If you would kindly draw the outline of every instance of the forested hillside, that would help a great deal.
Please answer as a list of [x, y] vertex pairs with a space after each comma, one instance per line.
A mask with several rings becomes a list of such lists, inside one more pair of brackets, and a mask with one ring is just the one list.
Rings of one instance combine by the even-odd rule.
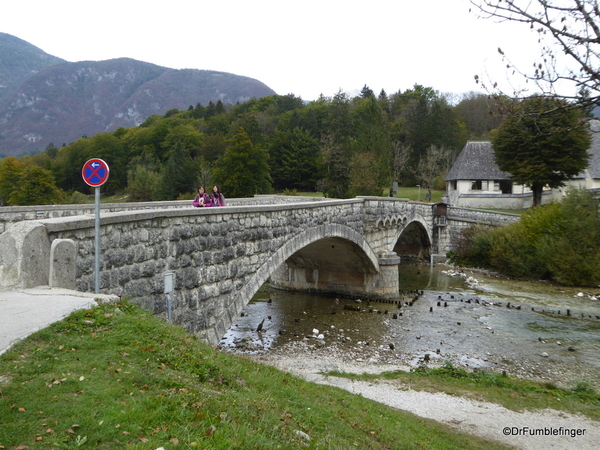
[[473, 94], [465, 96], [455, 107], [433, 89], [416, 85], [411, 89], [389, 95], [383, 91], [376, 95], [366, 85], [359, 96], [352, 98], [341, 92], [334, 96], [307, 103], [292, 95], [274, 95], [233, 105], [221, 102], [191, 105], [185, 110], [172, 109], [165, 114], [152, 116], [140, 125], [81, 138], [60, 148], [51, 144], [44, 153], [19, 158], [7, 157], [0, 161], [0, 196], [4, 204], [42, 204], [78, 201], [78, 197], [93, 192], [82, 180], [81, 167], [91, 157], [102, 158], [110, 167], [110, 179], [101, 189], [104, 194], [124, 193], [133, 201], [192, 198], [197, 186], [219, 184], [227, 197], [242, 197], [283, 190], [318, 191], [329, 197], [343, 198], [358, 195], [381, 195], [388, 191], [393, 181], [409, 186], [419, 184], [424, 187], [442, 183], [445, 174], [468, 138], [482, 138], [497, 125], [494, 118], [487, 113], [490, 107], [488, 97]]

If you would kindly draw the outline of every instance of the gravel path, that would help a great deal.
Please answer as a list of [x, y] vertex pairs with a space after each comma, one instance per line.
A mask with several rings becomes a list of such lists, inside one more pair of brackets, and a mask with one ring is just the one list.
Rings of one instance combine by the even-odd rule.
[[[433, 393], [417, 391], [407, 388], [397, 381], [381, 380], [374, 382], [357, 381], [344, 378], [323, 375], [320, 373], [336, 370], [352, 373], [374, 373], [400, 369], [408, 371], [408, 367], [398, 366], [375, 366], [371, 364], [350, 364], [341, 362], [336, 358], [311, 357], [308, 355], [284, 356], [279, 353], [257, 355], [253, 357], [257, 361], [271, 365], [300, 377], [311, 382], [338, 387], [381, 403], [413, 413], [419, 416], [435, 420], [461, 431], [504, 443], [525, 450], [553, 449], [596, 450], [600, 441], [600, 424], [585, 417], [568, 414], [552, 410], [533, 412], [515, 412], [496, 404], [451, 396], [443, 393]], [[558, 435], [546, 435], [553, 432]], [[570, 432], [575, 434], [572, 438]]]

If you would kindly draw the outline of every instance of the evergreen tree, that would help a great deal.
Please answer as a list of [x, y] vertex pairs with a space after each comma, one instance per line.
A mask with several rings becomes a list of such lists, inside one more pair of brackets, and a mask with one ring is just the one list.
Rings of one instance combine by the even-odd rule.
[[297, 128], [290, 130], [277, 130], [271, 145], [270, 158], [271, 175], [274, 187], [279, 190], [290, 189], [296, 189], [314, 192], [319, 174], [318, 165], [319, 143], [308, 131]]
[[266, 150], [257, 145], [253, 144], [250, 138], [244, 129], [240, 129], [229, 142], [230, 144], [223, 157], [218, 160], [214, 172], [214, 177], [217, 183], [227, 197], [249, 197], [259, 194], [265, 194], [271, 192], [271, 180], [268, 163], [268, 154]]
[[128, 177], [127, 190], [131, 201], [148, 201], [152, 200], [152, 194], [154, 187], [158, 184], [159, 180], [158, 170], [159, 166], [158, 160], [148, 152], [132, 159], [127, 173]]
[[350, 198], [349, 188], [350, 174], [350, 162], [352, 158], [352, 143], [354, 127], [350, 106], [350, 101], [347, 95], [340, 90], [334, 97], [327, 108], [327, 114], [325, 118], [325, 132], [321, 137], [320, 150], [324, 168], [325, 177], [319, 182], [325, 196], [335, 198]]
[[192, 116], [196, 119], [201, 119], [205, 117], [206, 110], [207, 109], [200, 104], [202, 103], [197, 103], [193, 110]]
[[181, 194], [190, 193], [195, 191], [196, 174], [195, 169], [194, 162], [185, 149], [183, 145], [176, 145], [160, 174], [160, 178], [153, 191], [153, 200], [175, 200]]
[[365, 84], [361, 90], [361, 92], [360, 96], [364, 99], [370, 98], [374, 98], [375, 96], [374, 91]]
[[[392, 147], [388, 124], [388, 119], [386, 114], [381, 108], [375, 96], [369, 96], [364, 99], [359, 100], [355, 113], [356, 134], [353, 142], [354, 150], [352, 159], [353, 165], [350, 176], [350, 182], [355, 188], [350, 191], [351, 196], [362, 195], [382, 195], [383, 189], [391, 185], [392, 177]], [[366, 192], [355, 189], [361, 186], [370, 186]], [[358, 164], [369, 164], [359, 171]], [[355, 176], [361, 176], [362, 180], [355, 180]]]

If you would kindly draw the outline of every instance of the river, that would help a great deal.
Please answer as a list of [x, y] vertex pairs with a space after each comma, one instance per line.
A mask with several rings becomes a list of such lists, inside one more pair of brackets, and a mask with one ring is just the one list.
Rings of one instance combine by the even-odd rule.
[[448, 361], [465, 368], [507, 372], [519, 376], [565, 384], [586, 381], [600, 388], [600, 300], [600, 289], [569, 288], [542, 282], [523, 282], [496, 277], [477, 271], [454, 272], [445, 265], [407, 263], [400, 266], [399, 272], [402, 295], [395, 303], [371, 302], [301, 293], [275, 291], [257, 293], [219, 343], [223, 351], [275, 358], [279, 355], [302, 355], [315, 360], [349, 362], [369, 368], [433, 366]]

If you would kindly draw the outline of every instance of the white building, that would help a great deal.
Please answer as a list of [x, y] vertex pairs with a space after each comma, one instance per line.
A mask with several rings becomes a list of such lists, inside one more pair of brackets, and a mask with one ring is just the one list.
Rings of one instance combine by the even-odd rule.
[[[530, 189], [524, 186], [513, 184], [509, 173], [501, 171], [496, 163], [491, 141], [468, 141], [446, 178], [447, 193], [448, 197], [447, 202], [454, 206], [470, 208], [495, 209], [520, 209], [532, 207], [532, 194]], [[565, 187], [558, 189], [545, 189], [542, 196], [542, 204], [560, 200], [570, 186], [592, 190], [600, 189], [600, 121], [594, 120], [591, 125], [593, 131], [592, 138], [592, 145], [589, 151], [591, 155], [589, 167], [583, 172], [567, 182]]]

